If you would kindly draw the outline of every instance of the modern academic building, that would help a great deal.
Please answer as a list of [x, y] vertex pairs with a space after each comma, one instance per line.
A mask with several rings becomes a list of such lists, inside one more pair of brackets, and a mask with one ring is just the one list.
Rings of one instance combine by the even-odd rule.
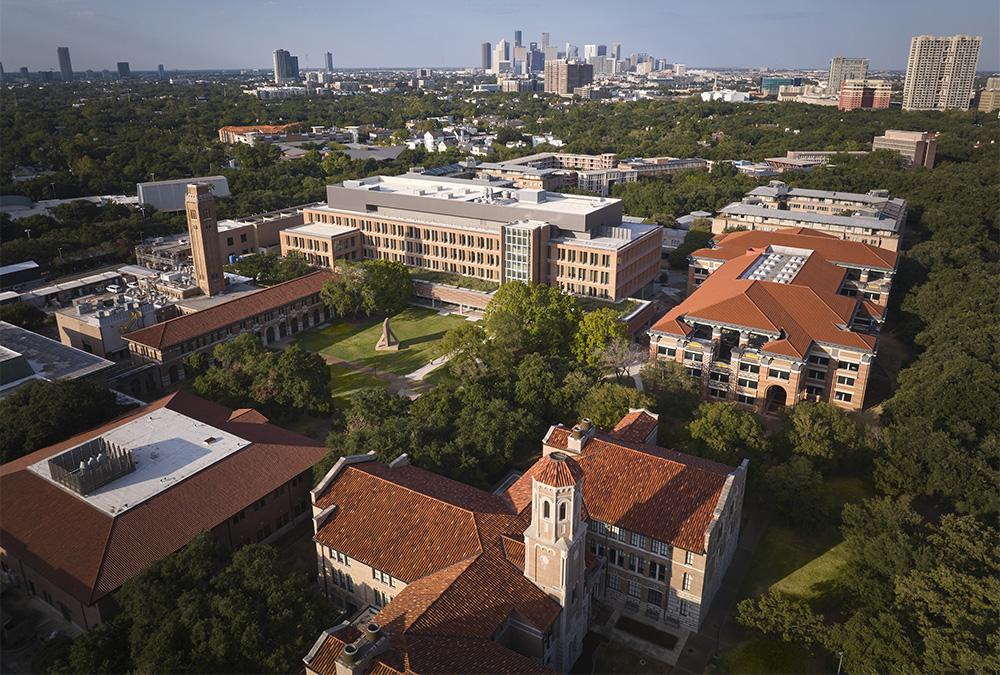
[[543, 441], [543, 457], [507, 488], [486, 492], [409, 465], [405, 454], [386, 465], [370, 454], [341, 458], [311, 493], [320, 586], [352, 618], [322, 633], [304, 660], [307, 674], [332, 675], [379, 673], [568, 672], [579, 657], [592, 622], [621, 616], [674, 633], [699, 629], [737, 547], [747, 466], [731, 467], [655, 446], [658, 418], [645, 410], [633, 410], [610, 432], [599, 431], [587, 419], [572, 428], [551, 427]]
[[330, 268], [336, 259], [382, 259], [398, 261], [414, 268], [462, 275], [497, 283], [513, 281], [548, 284], [579, 296], [617, 300], [642, 293], [658, 274], [661, 238], [659, 226], [623, 221], [621, 200], [515, 188], [508, 182], [437, 177], [412, 172], [402, 176], [377, 176], [328, 186], [327, 204], [304, 208], [305, 225], [281, 232], [282, 254], [301, 253], [315, 264]]
[[207, 532], [232, 549], [251, 542], [271, 542], [308, 517], [312, 466], [325, 455], [325, 449], [310, 439], [271, 424], [264, 416], [252, 409], [231, 410], [181, 391], [93, 429], [0, 466], [0, 567], [6, 582], [14, 583], [48, 603], [81, 628], [90, 629], [112, 616], [117, 609], [112, 593], [156, 561], [184, 547], [201, 532]]
[[776, 231], [738, 231], [716, 237], [711, 248], [699, 249], [690, 255], [689, 296], [649, 329], [651, 357], [680, 363], [699, 382], [703, 399], [714, 401], [736, 401], [760, 412], [773, 413], [802, 400], [825, 401], [849, 410], [861, 410], [897, 262], [897, 253], [804, 228]]
[[859, 242], [894, 251], [898, 250], [906, 217], [906, 200], [891, 197], [886, 190], [873, 190], [864, 194], [806, 189], [790, 187], [782, 181], [770, 181], [767, 186], [761, 186], [749, 191], [742, 201], [729, 204], [719, 211], [713, 219], [712, 232], [717, 234], [736, 229], [775, 231], [786, 229], [807, 228], [830, 234], [845, 240]]

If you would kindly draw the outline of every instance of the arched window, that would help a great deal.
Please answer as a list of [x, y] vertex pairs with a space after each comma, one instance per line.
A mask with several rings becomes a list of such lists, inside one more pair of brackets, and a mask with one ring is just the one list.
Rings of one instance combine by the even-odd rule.
[[551, 515], [551, 506], [549, 501], [543, 501], [543, 518], [548, 519]]
[[559, 521], [562, 521], [566, 519], [566, 502], [559, 504]]

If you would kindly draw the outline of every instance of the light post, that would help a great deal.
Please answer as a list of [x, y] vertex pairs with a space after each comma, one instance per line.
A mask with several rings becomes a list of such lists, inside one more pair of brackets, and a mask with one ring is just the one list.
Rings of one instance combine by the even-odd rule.
[[31, 236], [31, 229], [29, 228], [27, 228], [23, 230], [26, 234], [28, 239], [30, 240]]

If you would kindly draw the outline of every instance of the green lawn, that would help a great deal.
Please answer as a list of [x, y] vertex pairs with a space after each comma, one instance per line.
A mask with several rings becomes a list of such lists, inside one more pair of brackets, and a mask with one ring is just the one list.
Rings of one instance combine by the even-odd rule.
[[811, 654], [804, 647], [767, 638], [756, 638], [742, 641], [733, 647], [722, 652], [719, 667], [715, 672], [743, 675], [829, 673], [829, 667], [823, 659]]
[[[390, 325], [401, 344], [398, 352], [375, 352], [375, 346], [381, 336], [382, 320], [370, 319], [357, 322], [342, 321], [323, 328], [306, 331], [299, 338], [299, 343], [306, 349], [355, 363], [400, 375], [406, 375], [424, 365], [436, 356], [435, 347], [446, 331], [462, 324], [467, 319], [454, 315], [443, 316], [432, 310], [411, 306], [390, 319]], [[338, 391], [344, 387], [337, 386]]]
[[329, 365], [331, 395], [336, 399], [345, 399], [358, 390], [371, 387], [388, 387], [388, 382], [373, 375], [369, 372], [363, 371], [354, 371], [350, 367], [341, 365]]
[[593, 674], [630, 674], [641, 673], [645, 674], [664, 673], [671, 673], [672, 669], [669, 665], [645, 656], [627, 647], [610, 642], [605, 642], [598, 647], [594, 655]]

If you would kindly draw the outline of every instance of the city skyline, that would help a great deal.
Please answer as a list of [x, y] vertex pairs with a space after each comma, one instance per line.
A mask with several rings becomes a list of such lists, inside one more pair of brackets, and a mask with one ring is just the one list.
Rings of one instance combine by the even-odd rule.
[[[326, 50], [337, 54], [338, 67], [478, 67], [481, 43], [503, 38], [512, 44], [515, 31], [521, 31], [524, 43], [541, 42], [543, 33], [549, 33], [552, 45], [622, 43], [622, 55], [643, 52], [697, 67], [825, 69], [834, 55], [869, 57], [872, 70], [904, 70], [911, 36], [965, 34], [983, 35], [980, 71], [1000, 70], [1000, 7], [996, 3], [970, 0], [951, 3], [949, 13], [942, 17], [935, 2], [907, 3], [895, 0], [874, 4], [848, 1], [867, 17], [863, 23], [843, 5], [809, 8], [784, 0], [753, 7], [727, 0], [705, 7], [636, 6], [625, 11], [609, 11], [607, 5], [595, 2], [574, 3], [568, 13], [566, 3], [537, 4], [515, 0], [500, 7], [475, 0], [468, 7], [479, 19], [445, 40], [412, 40], [412, 34], [433, 34], [450, 4], [432, 1], [417, 7], [395, 0], [373, 5], [334, 7], [311, 0], [283, 3], [266, 0], [239, 3], [224, 0], [210, 7], [184, 0], [165, 6], [136, 6], [123, 0], [4, 0], [4, 20], [0, 26], [0, 59], [9, 73], [25, 65], [32, 71], [59, 70], [56, 47], [70, 47], [75, 71], [113, 69], [116, 62], [127, 59], [136, 71], [152, 71], [161, 62], [170, 70], [268, 68], [271, 54], [279, 46], [301, 55], [303, 69], [323, 69]], [[286, 14], [282, 23], [254, 21], [254, 15], [274, 12], [279, 6]], [[787, 40], [788, 34], [809, 35], [809, 40]], [[373, 31], [357, 31], [366, 21], [377, 28]], [[388, 25], [385, 15], [400, 19]], [[196, 12], [199, 22], [187, 20]]]

